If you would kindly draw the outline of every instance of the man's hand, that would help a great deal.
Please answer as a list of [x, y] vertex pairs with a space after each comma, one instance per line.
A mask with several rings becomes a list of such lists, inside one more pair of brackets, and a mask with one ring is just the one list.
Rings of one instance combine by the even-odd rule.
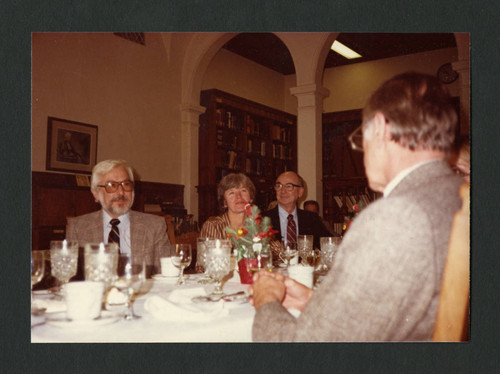
[[253, 275], [253, 284], [248, 288], [248, 292], [250, 295], [250, 303], [257, 309], [262, 305], [271, 302], [277, 301], [281, 303], [285, 295], [285, 286], [284, 281], [285, 277], [279, 272], [273, 273], [266, 271], [261, 271]]
[[250, 302], [257, 309], [262, 305], [269, 302], [278, 301], [287, 309], [296, 309], [302, 311], [312, 295], [314, 291], [311, 289], [289, 278], [283, 276], [281, 272], [273, 273], [262, 271], [254, 275], [253, 279], [254, 283], [248, 289], [250, 296]]

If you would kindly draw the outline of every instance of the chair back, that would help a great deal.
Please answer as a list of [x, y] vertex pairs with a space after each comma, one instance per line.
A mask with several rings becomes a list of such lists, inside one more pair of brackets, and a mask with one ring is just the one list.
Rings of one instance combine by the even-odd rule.
[[469, 235], [470, 231], [470, 191], [469, 184], [464, 183], [460, 189], [460, 195], [463, 201], [462, 208], [455, 214], [451, 230], [449, 246], [443, 277], [437, 316], [433, 337], [433, 341], [467, 341], [469, 332], [469, 297], [470, 275], [469, 271], [470, 257]]

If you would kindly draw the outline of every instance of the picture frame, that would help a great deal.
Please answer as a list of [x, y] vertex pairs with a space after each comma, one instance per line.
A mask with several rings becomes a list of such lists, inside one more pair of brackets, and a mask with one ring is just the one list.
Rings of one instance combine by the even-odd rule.
[[54, 117], [48, 117], [47, 136], [47, 146], [46, 169], [85, 174], [91, 174], [93, 168], [96, 163], [97, 155], [97, 144], [98, 126]]

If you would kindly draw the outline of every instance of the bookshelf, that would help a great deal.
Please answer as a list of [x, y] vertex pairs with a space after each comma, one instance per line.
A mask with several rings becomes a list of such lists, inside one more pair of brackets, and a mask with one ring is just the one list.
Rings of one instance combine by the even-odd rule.
[[380, 195], [369, 189], [363, 165], [363, 153], [352, 150], [347, 137], [361, 124], [362, 113], [361, 109], [331, 113], [324, 113], [322, 122], [323, 182], [323, 201], [324, 207], [323, 216], [330, 224], [334, 232], [340, 235], [342, 234], [342, 227], [345, 219], [354, 216], [353, 204], [360, 204], [366, 206]]
[[275, 199], [273, 185], [276, 177], [283, 172], [289, 170], [296, 170], [297, 166], [296, 152], [297, 144], [296, 116], [216, 89], [202, 91], [200, 99], [201, 105], [207, 108], [206, 112], [200, 116], [199, 139], [199, 183], [197, 187], [199, 195], [199, 218], [200, 226], [210, 216], [219, 214], [217, 203], [216, 188], [219, 181], [226, 175], [230, 173], [243, 173], [250, 177], [256, 188], [256, 203], [261, 210], [266, 210], [269, 203]]

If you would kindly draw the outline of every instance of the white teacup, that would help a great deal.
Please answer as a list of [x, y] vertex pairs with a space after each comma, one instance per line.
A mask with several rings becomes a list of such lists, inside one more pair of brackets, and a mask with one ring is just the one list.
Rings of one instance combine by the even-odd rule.
[[162, 257], [161, 259], [160, 257], [161, 267], [161, 274], [164, 276], [178, 276], [180, 271], [181, 270], [172, 263], [172, 258], [170, 257]]
[[84, 281], [66, 283], [63, 287], [63, 291], [67, 309], [66, 313], [68, 319], [75, 320], [91, 320], [100, 316], [104, 291], [104, 282]]
[[314, 267], [310, 266], [298, 265], [292, 265], [288, 267], [288, 273], [290, 278], [306, 286], [306, 287], [313, 288], [314, 271]]

